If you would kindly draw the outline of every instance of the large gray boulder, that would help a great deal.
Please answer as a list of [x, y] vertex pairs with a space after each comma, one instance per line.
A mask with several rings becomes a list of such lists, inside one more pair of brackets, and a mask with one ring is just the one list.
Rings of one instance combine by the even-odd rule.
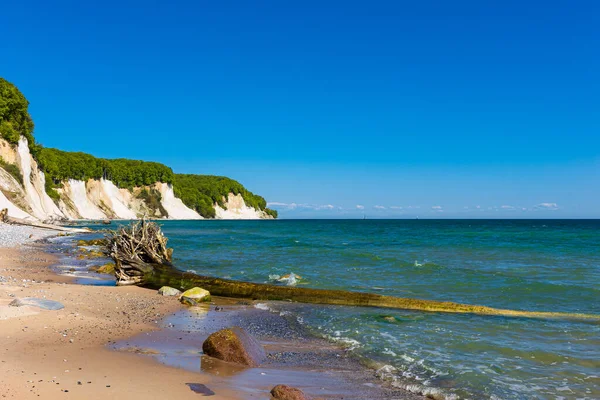
[[266, 354], [262, 345], [242, 328], [238, 327], [230, 327], [232, 328], [223, 329], [210, 335], [204, 342], [202, 347], [204, 354], [225, 361], [253, 367], [257, 366], [266, 359]]

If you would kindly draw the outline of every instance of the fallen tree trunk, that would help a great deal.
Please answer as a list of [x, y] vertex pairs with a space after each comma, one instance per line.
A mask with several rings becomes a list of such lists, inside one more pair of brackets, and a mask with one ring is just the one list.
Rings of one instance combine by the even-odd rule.
[[203, 276], [188, 272], [179, 271], [171, 263], [172, 251], [166, 247], [167, 240], [156, 224], [143, 221], [128, 228], [122, 228], [110, 235], [108, 243], [110, 254], [115, 262], [115, 273], [118, 285], [135, 285], [155, 289], [165, 286], [169, 286], [182, 290], [186, 290], [197, 286], [210, 291], [212, 295], [218, 296], [259, 300], [273, 300], [320, 304], [377, 307], [434, 312], [457, 313], [535, 318], [567, 318], [600, 320], [600, 315], [572, 313], [523, 311], [439, 301], [395, 297], [369, 293], [334, 290], [303, 288], [237, 281]]
[[0, 221], [8, 224], [15, 225], [30, 226], [39, 228], [52, 230], [64, 232], [79, 233], [86, 233], [91, 231], [85, 228], [75, 228], [67, 227], [39, 222], [37, 221], [33, 221], [17, 218], [12, 217], [8, 215], [8, 209], [3, 209], [0, 213]]

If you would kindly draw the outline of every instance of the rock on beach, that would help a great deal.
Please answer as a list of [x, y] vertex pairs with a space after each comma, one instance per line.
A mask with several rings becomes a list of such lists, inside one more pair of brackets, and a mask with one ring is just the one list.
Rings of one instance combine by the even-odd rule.
[[271, 390], [271, 394], [275, 400], [307, 400], [307, 398], [301, 390], [296, 388], [285, 385], [277, 385]]
[[266, 353], [262, 345], [242, 328], [238, 327], [230, 327], [232, 328], [223, 329], [212, 334], [205, 340], [202, 347], [204, 354], [225, 361], [252, 367], [256, 367], [266, 359]]
[[188, 290], [183, 293], [180, 298], [181, 303], [192, 306], [198, 305], [205, 302], [210, 302], [211, 299], [210, 292], [204, 289], [197, 287]]
[[177, 296], [181, 295], [181, 291], [177, 289], [167, 286], [163, 286], [158, 290], [158, 294], [159, 294], [163, 296]]

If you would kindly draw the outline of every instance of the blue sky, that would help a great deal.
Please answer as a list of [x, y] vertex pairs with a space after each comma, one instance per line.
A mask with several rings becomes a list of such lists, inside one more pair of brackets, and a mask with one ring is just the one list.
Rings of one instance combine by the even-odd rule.
[[38, 140], [47, 147], [89, 152], [102, 157], [124, 157], [165, 162], [177, 172], [225, 175], [236, 179], [263, 196], [285, 217], [438, 217], [484, 218], [600, 217], [600, 4], [594, 1], [560, 2], [475, 1], [303, 2], [105, 1], [98, 3], [75, 1], [24, 1], [5, 3], [2, 8], [0, 75], [18, 85], [30, 101]]

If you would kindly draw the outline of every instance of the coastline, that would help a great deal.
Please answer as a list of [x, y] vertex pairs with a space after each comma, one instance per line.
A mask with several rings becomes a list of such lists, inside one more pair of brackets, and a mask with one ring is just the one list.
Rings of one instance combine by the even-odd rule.
[[[313, 398], [333, 399], [338, 398], [380, 398], [417, 399], [422, 397], [378, 382], [374, 373], [346, 354], [342, 348], [304, 333], [279, 314], [256, 308], [252, 303], [216, 297], [210, 306], [192, 309], [184, 307], [174, 298], [158, 296], [155, 291], [136, 287], [95, 286], [74, 284], [75, 278], [56, 274], [51, 267], [59, 261], [44, 245], [32, 241], [55, 235], [48, 232], [36, 231], [31, 238], [25, 234], [27, 245], [0, 249], [0, 332], [5, 338], [5, 345], [0, 358], [0, 391], [5, 398], [25, 399], [30, 398], [87, 398], [187, 398], [199, 397], [187, 384], [195, 384], [208, 389], [214, 399], [270, 398], [269, 389], [280, 383], [294, 385]], [[243, 326], [259, 339], [269, 354], [269, 360], [258, 368], [240, 368], [201, 355], [202, 340], [212, 332], [230, 325]], [[43, 310], [29, 306], [15, 308], [7, 306], [14, 298], [37, 297], [58, 301], [66, 307], [59, 311]]]

